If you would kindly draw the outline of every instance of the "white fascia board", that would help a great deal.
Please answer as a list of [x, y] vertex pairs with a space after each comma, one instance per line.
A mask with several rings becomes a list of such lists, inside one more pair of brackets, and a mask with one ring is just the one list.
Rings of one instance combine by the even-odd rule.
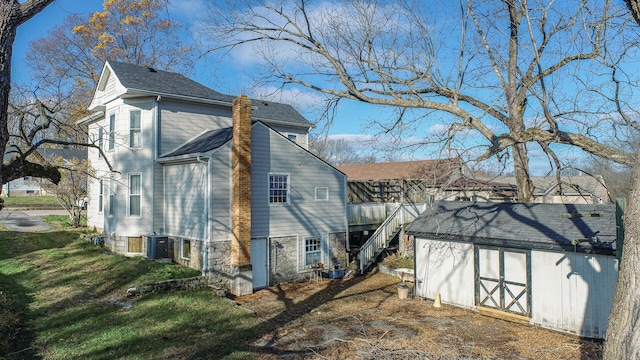
[[76, 122], [77, 125], [86, 125], [98, 120], [104, 118], [105, 112], [103, 111], [97, 111], [81, 119]]
[[194, 161], [198, 161], [198, 159], [209, 159], [207, 158], [209, 157], [202, 153], [195, 153], [191, 154], [187, 154], [157, 159], [157, 163], [163, 164], [176, 163]]

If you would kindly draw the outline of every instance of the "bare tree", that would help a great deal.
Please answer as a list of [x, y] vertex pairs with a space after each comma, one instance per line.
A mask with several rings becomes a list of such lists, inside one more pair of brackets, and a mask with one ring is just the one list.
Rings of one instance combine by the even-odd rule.
[[[16, 0], [0, 0], [0, 154], [4, 155], [9, 141], [8, 120], [8, 112], [9, 96], [11, 88], [11, 69], [13, 45], [18, 27], [48, 6], [54, 0], [30, 0], [20, 3]], [[32, 163], [26, 160], [25, 156], [19, 156], [7, 164], [0, 162], [0, 185], [10, 181], [11, 177], [22, 176], [33, 176], [49, 178], [55, 183], [59, 181], [61, 174], [54, 168]], [[0, 198], [0, 210], [4, 202]]]
[[[634, 100], [630, 88], [638, 80], [624, 71], [624, 66], [633, 61], [638, 38], [629, 24], [628, 10], [607, 0], [558, 2], [521, 0], [505, 2], [461, 0], [455, 7], [432, 2], [339, 1], [330, 3], [299, 0], [294, 2], [244, 2], [212, 7], [207, 23], [211, 25], [205, 32], [217, 41], [211, 49], [228, 49], [230, 54], [239, 46], [252, 46], [252, 54], [259, 57], [264, 70], [262, 81], [309, 88], [339, 99], [356, 101], [399, 109], [396, 118], [378, 122], [383, 131], [406, 130], [424, 123], [447, 124], [440, 140], [449, 145], [462, 137], [468, 156], [476, 160], [510, 156], [517, 179], [520, 201], [531, 200], [532, 188], [529, 178], [529, 160], [527, 144], [536, 144], [546, 153], [553, 168], [562, 168], [556, 144], [572, 145], [592, 154], [629, 165], [633, 154], [610, 145], [604, 136], [621, 126], [637, 127]], [[475, 136], [472, 143], [469, 133]]]
[[310, 142], [310, 150], [317, 156], [327, 162], [335, 166], [370, 163], [375, 163], [377, 159], [373, 153], [365, 154], [358, 151], [344, 139], [332, 139], [322, 136], [322, 137], [313, 137]]

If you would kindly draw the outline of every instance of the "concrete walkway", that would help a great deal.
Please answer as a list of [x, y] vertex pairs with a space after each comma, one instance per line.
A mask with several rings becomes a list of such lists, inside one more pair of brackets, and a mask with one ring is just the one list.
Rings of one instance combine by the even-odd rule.
[[35, 211], [26, 211], [7, 210], [6, 208], [0, 211], [0, 224], [10, 231], [21, 232], [33, 232], [46, 231], [51, 229], [51, 226], [44, 222], [40, 216], [45, 215], [50, 213], [50, 211], [46, 211], [41, 210]]

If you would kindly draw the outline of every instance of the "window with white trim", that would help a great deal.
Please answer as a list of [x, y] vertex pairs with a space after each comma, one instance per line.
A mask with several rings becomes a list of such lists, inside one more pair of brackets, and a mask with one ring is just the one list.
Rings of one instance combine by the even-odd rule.
[[329, 197], [329, 192], [328, 187], [316, 187], [315, 190], [315, 200], [318, 201], [328, 201]]
[[108, 198], [108, 213], [109, 217], [114, 215], [115, 201], [115, 184], [116, 184], [115, 180], [112, 176], [109, 181]]
[[142, 237], [127, 237], [127, 253], [130, 254], [142, 254], [143, 252], [143, 244]]
[[186, 259], [190, 259], [191, 257], [191, 240], [187, 239], [182, 239], [181, 242], [181, 257]]
[[131, 110], [130, 113], [130, 118], [129, 141], [129, 148], [142, 148], [141, 140], [142, 142], [141, 121], [141, 110]]
[[98, 157], [100, 158], [102, 157], [103, 145], [103, 138], [104, 134], [103, 133], [104, 131], [102, 127], [100, 126], [98, 129], [98, 140], [97, 138], [98, 146]]
[[99, 194], [98, 201], [98, 212], [101, 213], [103, 212], [104, 184], [104, 180], [102, 179], [98, 179]]
[[322, 241], [320, 237], [314, 238], [306, 238], [304, 245], [304, 267], [307, 268], [312, 267], [322, 262]]
[[298, 138], [297, 134], [289, 134], [288, 133], [287, 138], [290, 140], [296, 143], [298, 142]]
[[141, 216], [141, 174], [129, 174], [129, 216]]
[[289, 204], [289, 174], [269, 174], [269, 204]]
[[111, 114], [109, 118], [109, 127], [108, 146], [108, 150], [113, 150], [115, 146], [115, 114]]

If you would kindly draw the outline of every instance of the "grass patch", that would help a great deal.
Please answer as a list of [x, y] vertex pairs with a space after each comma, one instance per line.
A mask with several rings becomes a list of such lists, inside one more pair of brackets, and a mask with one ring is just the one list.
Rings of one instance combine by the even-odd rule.
[[0, 230], [0, 358], [13, 359], [35, 358], [52, 359], [89, 358], [93, 359], [202, 358], [255, 358], [260, 353], [250, 349], [249, 342], [260, 335], [260, 320], [214, 295], [211, 290], [183, 291], [166, 294], [151, 294], [136, 298], [130, 307], [123, 307], [122, 302], [131, 301], [123, 297], [129, 287], [155, 281], [199, 275], [199, 271], [171, 264], [165, 264], [141, 258], [129, 258], [104, 252], [101, 248], [80, 239], [81, 230], [58, 230], [40, 233], [14, 233]]
[[59, 202], [57, 200], [55, 196], [14, 196], [10, 197], [3, 197], [5, 206], [18, 206], [48, 205], [52, 205], [59, 206]]
[[[47, 223], [53, 227], [57, 229], [69, 229], [74, 228], [70, 224], [68, 215], [45, 215], [40, 217]], [[87, 221], [86, 216], [82, 215], [81, 218], [81, 226], [86, 226]]]
[[384, 258], [382, 263], [389, 266], [393, 268], [405, 268], [414, 269], [414, 255], [402, 256], [395, 254]]

